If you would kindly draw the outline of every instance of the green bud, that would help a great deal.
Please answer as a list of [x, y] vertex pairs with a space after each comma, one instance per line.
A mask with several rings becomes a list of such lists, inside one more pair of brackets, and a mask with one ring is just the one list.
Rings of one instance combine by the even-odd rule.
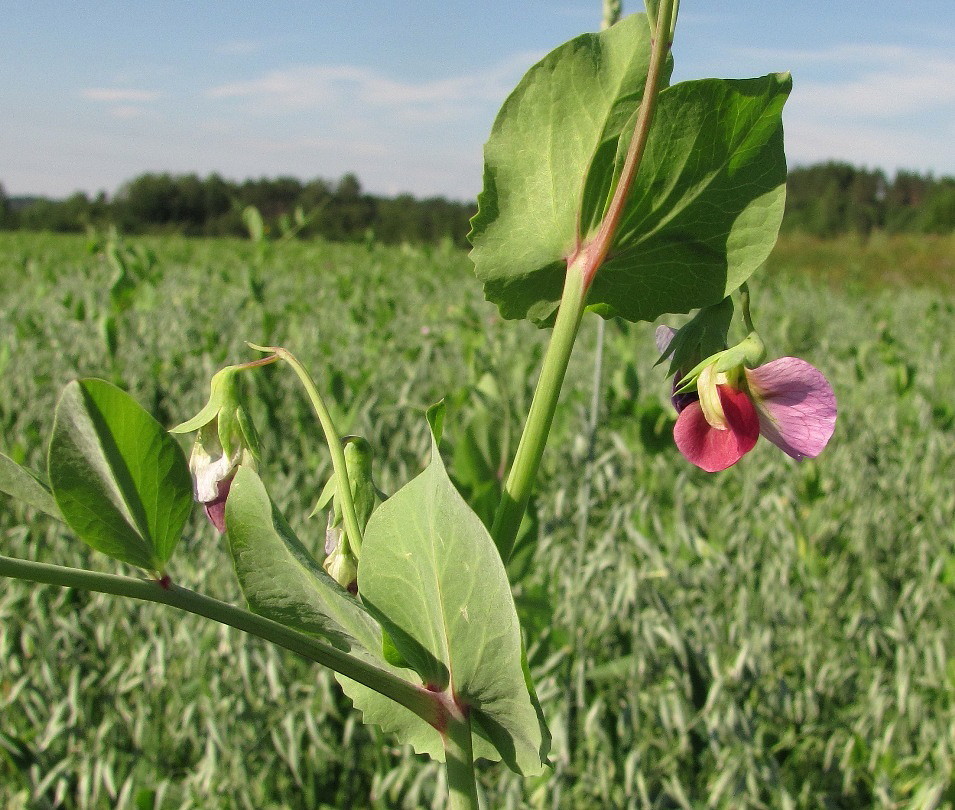
[[364, 438], [356, 436], [347, 436], [343, 441], [345, 445], [344, 452], [350, 486], [360, 529], [364, 530], [373, 511], [380, 502], [377, 488], [372, 479], [372, 468], [373, 452], [370, 444]]
[[[339, 585], [353, 593], [357, 592], [358, 561], [350, 551], [344, 548], [339, 540], [323, 562], [323, 568]], [[326, 534], [326, 549], [329, 542], [329, 535], [337, 531], [340, 539], [342, 531], [330, 529]]]
[[[349, 536], [345, 528], [341, 505], [337, 496], [337, 478], [332, 474], [310, 516], [312, 516], [330, 506], [325, 541], [326, 559], [324, 565], [329, 574], [345, 587], [349, 587], [349, 583], [343, 582], [331, 569], [347, 573], [353, 564], [356, 575], [360, 552], [360, 543]], [[386, 498], [373, 482], [372, 471], [373, 451], [368, 441], [358, 435], [343, 438], [346, 469], [359, 527], [364, 530], [373, 511]]]
[[[228, 486], [239, 465], [255, 468], [259, 453], [258, 436], [244, 403], [237, 379], [237, 373], [250, 365], [228, 366], [212, 376], [210, 399], [196, 416], [172, 428], [171, 433], [197, 432], [189, 463], [194, 479], [196, 500], [206, 505], [223, 500], [223, 492], [228, 493]], [[221, 521], [213, 521], [222, 531]]]

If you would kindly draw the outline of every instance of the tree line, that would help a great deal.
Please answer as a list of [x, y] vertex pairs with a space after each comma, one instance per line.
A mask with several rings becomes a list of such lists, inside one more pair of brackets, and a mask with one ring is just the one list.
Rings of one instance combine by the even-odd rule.
[[0, 228], [74, 232], [115, 226], [122, 234], [175, 233], [199, 236], [245, 236], [248, 232], [243, 212], [250, 206], [258, 209], [269, 237], [293, 233], [302, 238], [321, 236], [334, 241], [355, 241], [369, 238], [387, 243], [436, 243], [447, 238], [464, 247], [475, 205], [437, 197], [418, 199], [408, 194], [387, 198], [364, 193], [355, 174], [346, 174], [334, 183], [319, 178], [305, 182], [293, 177], [248, 179], [240, 183], [228, 181], [215, 173], [203, 178], [193, 174], [146, 173], [124, 184], [111, 199], [104, 192], [92, 197], [80, 191], [64, 200], [6, 196], [0, 185]]
[[[338, 242], [371, 239], [388, 243], [433, 243], [447, 239], [463, 247], [476, 204], [437, 197], [419, 199], [407, 194], [389, 198], [364, 193], [357, 176], [348, 173], [335, 182], [319, 179], [304, 181], [291, 177], [250, 179], [240, 183], [229, 181], [214, 173], [204, 178], [194, 174], [147, 173], [128, 182], [111, 198], [104, 193], [91, 197], [81, 191], [63, 200], [7, 196], [0, 184], [0, 228], [77, 232], [114, 225], [123, 233], [135, 234], [171, 232], [203, 236], [244, 235], [248, 232], [242, 212], [251, 205], [259, 211], [269, 235], [321, 236]], [[782, 229], [829, 237], [848, 233], [867, 234], [873, 231], [936, 233], [955, 232], [955, 179], [902, 171], [890, 179], [882, 170], [870, 170], [843, 163], [833, 162], [791, 169], [788, 178], [787, 206]]]
[[955, 177], [937, 177], [901, 170], [891, 179], [881, 170], [860, 169], [845, 163], [829, 162], [789, 171], [787, 186], [787, 204], [783, 224], [785, 230], [806, 232], [823, 238], [846, 233], [867, 234], [874, 231], [918, 233], [950, 233], [955, 231]]

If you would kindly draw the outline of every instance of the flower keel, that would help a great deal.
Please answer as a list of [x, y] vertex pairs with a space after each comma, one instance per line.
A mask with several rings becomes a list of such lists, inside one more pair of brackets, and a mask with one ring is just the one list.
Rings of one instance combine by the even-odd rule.
[[674, 429], [674, 439], [679, 450], [689, 461], [707, 472], [715, 472], [726, 469], [734, 464], [755, 446], [761, 428], [756, 410], [746, 393], [726, 385], [716, 387], [726, 426], [724, 430], [709, 424], [700, 402], [689, 403], [681, 412]]

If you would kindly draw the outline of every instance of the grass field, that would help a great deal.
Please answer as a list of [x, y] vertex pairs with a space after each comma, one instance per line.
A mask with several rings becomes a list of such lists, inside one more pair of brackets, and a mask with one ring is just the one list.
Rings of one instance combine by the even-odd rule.
[[[764, 441], [736, 467], [712, 477], [686, 464], [671, 445], [667, 387], [653, 351], [652, 325], [609, 325], [606, 338], [605, 399], [590, 475], [589, 524], [581, 548], [578, 535], [596, 318], [585, 322], [538, 485], [541, 541], [516, 589], [531, 665], [554, 736], [555, 777], [523, 781], [499, 765], [480, 768], [488, 808], [952, 808], [955, 794], [955, 238], [879, 238], [826, 242], [791, 236], [784, 240], [754, 284], [754, 315], [772, 356], [799, 355], [825, 371], [837, 394], [840, 413], [832, 443], [818, 460], [797, 465]], [[340, 429], [363, 434], [379, 449], [378, 484], [390, 493], [422, 469], [430, 443], [422, 410], [444, 395], [449, 401], [445, 456], [458, 463], [467, 435], [484, 438], [497, 455], [515, 442], [547, 335], [526, 324], [500, 322], [459, 251], [288, 242], [261, 256], [240, 241], [141, 240], [155, 252], [154, 283], [140, 285], [131, 308], [119, 317], [115, 357], [107, 353], [99, 324], [108, 306], [109, 268], [82, 238], [0, 233], [0, 451], [41, 470], [58, 390], [77, 375], [119, 380], [167, 427], [193, 414], [206, 400], [209, 376], [221, 366], [253, 357], [243, 341], [282, 343], [296, 353], [335, 401]], [[363, 725], [327, 672], [236, 632], [154, 605], [0, 579], [0, 806], [7, 808], [410, 808], [443, 806], [442, 771]], [[272, 366], [257, 377], [255, 417], [264, 441], [263, 479], [304, 543], [319, 548], [325, 522], [305, 519], [330, 471], [320, 433], [292, 376]], [[42, 517], [0, 495], [0, 546], [2, 554], [103, 570], [120, 569]], [[223, 598], [241, 601], [223, 542], [196, 514], [171, 567], [175, 580]]]

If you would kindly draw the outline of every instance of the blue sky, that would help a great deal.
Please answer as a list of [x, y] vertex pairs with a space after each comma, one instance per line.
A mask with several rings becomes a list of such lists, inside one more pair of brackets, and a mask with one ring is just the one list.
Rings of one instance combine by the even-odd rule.
[[[47, 0], [3, 0], [0, 33], [0, 180], [8, 194], [38, 193], [61, 197], [75, 190], [114, 192], [122, 182], [145, 171], [218, 172], [230, 179], [284, 174], [333, 179], [352, 170], [369, 191], [473, 198], [480, 189], [483, 145], [499, 105], [529, 66], [555, 46], [600, 24], [600, 0], [491, 0], [483, 2], [293, 0], [270, 2], [150, 0], [72, 3]], [[674, 48], [675, 81], [712, 76], [738, 77], [789, 69], [795, 89], [785, 111], [786, 145], [791, 166], [836, 158], [891, 173], [900, 168], [955, 176], [955, 1], [925, 0], [912, 3], [748, 0], [721, 3], [684, 0]], [[631, 0], [624, 0], [625, 13], [643, 9]]]

